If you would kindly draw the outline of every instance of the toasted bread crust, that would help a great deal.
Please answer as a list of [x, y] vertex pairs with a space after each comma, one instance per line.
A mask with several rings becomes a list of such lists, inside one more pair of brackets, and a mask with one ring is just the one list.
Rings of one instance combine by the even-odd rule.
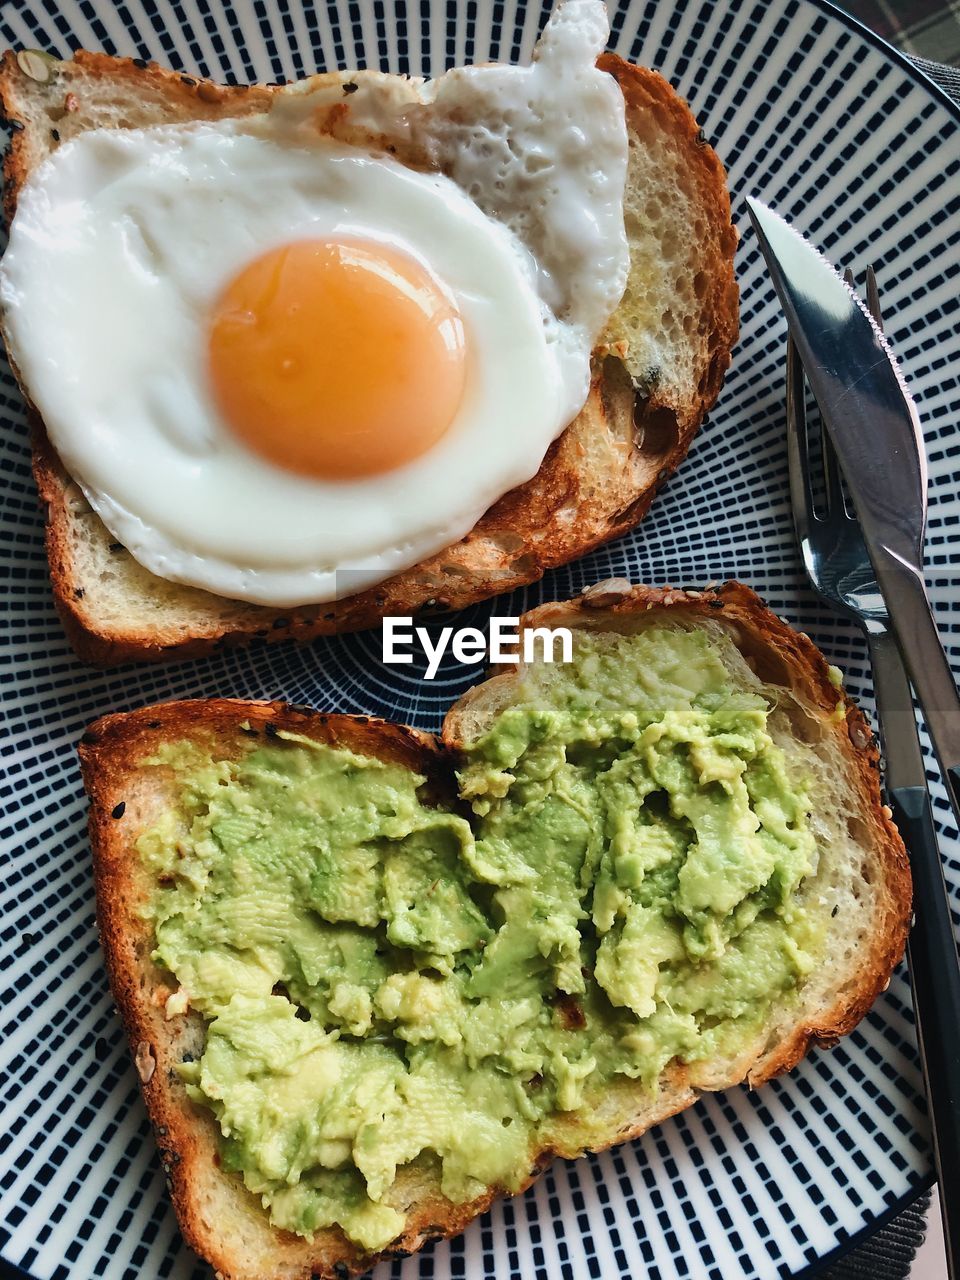
[[[312, 1242], [271, 1226], [253, 1196], [219, 1168], [219, 1132], [211, 1114], [191, 1104], [173, 1068], [202, 1036], [202, 1022], [194, 1013], [168, 1020], [164, 1015], [165, 973], [151, 961], [152, 938], [139, 908], [145, 897], [134, 843], [149, 816], [169, 798], [165, 792], [144, 791], [140, 762], [165, 742], [183, 739], [209, 744], [220, 759], [240, 756], [253, 742], [285, 730], [399, 764], [425, 775], [439, 795], [450, 791], [452, 772], [445, 748], [433, 736], [373, 717], [326, 714], [284, 703], [218, 699], [166, 703], [99, 718], [84, 734], [78, 747], [83, 778], [91, 803], [89, 825], [97, 893], [97, 922], [112, 992], [127, 1035], [180, 1227], [189, 1245], [215, 1267], [222, 1280], [306, 1280], [310, 1276], [339, 1280], [346, 1274], [363, 1274], [380, 1260], [416, 1251], [429, 1241], [459, 1234], [505, 1190], [496, 1186], [472, 1202], [453, 1204], [431, 1187], [408, 1207], [406, 1232], [381, 1254], [365, 1254], [338, 1229], [319, 1231]], [[233, 1213], [241, 1216], [245, 1238], [241, 1246], [203, 1213], [202, 1205], [212, 1182]], [[696, 1099], [681, 1070], [673, 1072], [677, 1087], [665, 1090], [652, 1123], [666, 1118]], [[555, 1155], [575, 1156], [584, 1148], [575, 1140], [544, 1148], [532, 1158], [530, 1175], [520, 1190], [530, 1185]], [[251, 1239], [268, 1261], [250, 1258]]]
[[[46, 543], [55, 601], [72, 646], [83, 660], [100, 665], [196, 657], [222, 646], [312, 638], [376, 626], [384, 616], [413, 614], [425, 609], [455, 610], [539, 579], [547, 569], [568, 562], [633, 528], [646, 513], [658, 489], [681, 463], [700, 424], [719, 393], [738, 329], [738, 294], [732, 267], [736, 243], [723, 167], [712, 148], [705, 144], [691, 112], [661, 76], [605, 53], [598, 64], [616, 78], [624, 94], [629, 131], [640, 142], [657, 129], [668, 131], [674, 146], [681, 149], [704, 227], [700, 258], [703, 292], [696, 379], [690, 386], [655, 385], [639, 392], [616, 354], [597, 352], [589, 399], [575, 422], [551, 445], [536, 476], [500, 499], [459, 543], [368, 591], [332, 603], [282, 610], [227, 600], [192, 587], [177, 588], [178, 611], [158, 611], [151, 597], [153, 579], [119, 547], [116, 564], [128, 603], [123, 619], [105, 615], [80, 549], [92, 541], [108, 562], [113, 539], [86, 505], [50, 444], [38, 415], [33, 414], [34, 474], [46, 514]], [[147, 123], [224, 118], [264, 111], [280, 86], [222, 86], [133, 61], [78, 50], [71, 61], [57, 64], [57, 90], [68, 126], [74, 114], [68, 104], [96, 88], [150, 102]], [[27, 125], [15, 132], [4, 164], [6, 217], [13, 218], [20, 188], [52, 146], [28, 112], [32, 87], [11, 50], [0, 60], [0, 95], [7, 118]], [[318, 78], [333, 85], [347, 82], [351, 73], [334, 73]]]
[[[268, 85], [224, 85], [178, 73], [152, 62], [145, 64], [129, 58], [114, 57], [104, 53], [77, 49], [70, 60], [58, 63], [58, 74], [63, 77], [63, 116], [75, 114], [79, 104], [70, 98], [92, 79], [101, 79], [105, 83], [140, 94], [147, 85], [157, 101], [157, 110], [172, 123], [186, 118], [212, 120], [235, 117], [267, 110], [272, 96], [280, 86]], [[3, 168], [4, 184], [3, 208], [8, 224], [13, 219], [20, 187], [48, 153], [39, 146], [38, 134], [14, 127]], [[21, 114], [30, 79], [17, 63], [17, 50], [7, 49], [0, 58], [0, 99], [6, 120], [23, 126]]]
[[[84, 733], [79, 749], [84, 782], [91, 799], [90, 832], [97, 889], [97, 920], [112, 990], [132, 1050], [181, 1229], [191, 1247], [215, 1266], [222, 1277], [339, 1276], [338, 1265], [360, 1274], [374, 1262], [337, 1230], [319, 1233], [316, 1245], [271, 1227], [251, 1194], [219, 1172], [218, 1131], [212, 1118], [191, 1104], [173, 1070], [199, 1029], [196, 1014], [167, 1021], [163, 1008], [163, 975], [150, 958], [150, 930], [139, 909], [146, 892], [137, 877], [137, 855], [133, 844], [150, 808], [163, 806], [165, 794], [143, 794], [139, 763], [163, 742], [185, 738], [206, 744], [223, 759], [241, 755], [258, 738], [286, 730], [392, 762], [425, 775], [441, 788], [447, 785], [438, 773], [442, 747], [429, 735], [374, 718], [323, 714], [277, 702], [248, 702], [226, 699], [170, 703], [101, 718]], [[201, 1205], [211, 1180], [221, 1183], [227, 1199], [264, 1253], [272, 1254], [277, 1267], [237, 1271], [227, 1231], [223, 1240], [205, 1219]], [[398, 1248], [416, 1249], [418, 1227], [431, 1224], [434, 1205], [425, 1201]], [[493, 1192], [478, 1211], [462, 1205], [443, 1225], [446, 1234], [456, 1232], [493, 1198]]]
[[[525, 614], [520, 627], [565, 627], [607, 631], [630, 631], [635, 620], [666, 610], [723, 623], [734, 632], [738, 647], [750, 654], [759, 668], [769, 672], [773, 681], [803, 692], [805, 701], [817, 709], [840, 746], [860, 815], [868, 829], [870, 846], [881, 855], [883, 878], [888, 891], [887, 912], [873, 933], [871, 951], [863, 960], [856, 985], [846, 989], [823, 1015], [795, 1027], [790, 1037], [765, 1054], [746, 1074], [751, 1087], [759, 1085], [795, 1066], [813, 1045], [831, 1045], [852, 1030], [889, 983], [891, 973], [903, 955], [911, 916], [912, 886], [908, 858], [888, 807], [881, 802], [878, 744], [861, 710], [831, 677], [830, 665], [808, 636], [791, 628], [763, 604], [759, 596], [746, 585], [733, 580], [701, 592], [614, 582], [600, 583], [571, 601], [545, 604]], [[517, 667], [469, 690], [450, 710], [442, 728], [442, 741], [451, 750], [458, 753], [481, 699], [488, 698], [498, 681], [507, 686], [517, 680]], [[842, 700], [843, 716], [837, 720], [837, 705]]]
[[[442, 740], [372, 718], [329, 715], [275, 703], [224, 700], [172, 703], [100, 719], [87, 731], [79, 747], [84, 781], [91, 798], [90, 822], [101, 936], [113, 991], [141, 1072], [144, 1093], [170, 1179], [174, 1204], [187, 1241], [229, 1280], [303, 1280], [364, 1270], [379, 1259], [359, 1252], [337, 1229], [319, 1233], [312, 1243], [274, 1229], [241, 1184], [217, 1170], [217, 1129], [212, 1117], [191, 1105], [171, 1070], [188, 1042], [194, 1049], [203, 1037], [195, 1015], [166, 1020], [156, 994], [166, 976], [151, 963], [148, 927], [137, 909], [146, 889], [137, 876], [136, 836], [170, 797], [138, 767], [141, 758], [162, 742], [184, 738], [207, 743], [222, 758], [248, 750], [252, 735], [287, 729], [405, 765], [432, 778], [439, 795], [452, 787], [452, 771], [462, 744], [498, 705], [518, 673], [514, 669], [488, 680], [465, 695], [447, 714]], [[765, 678], [797, 690], [840, 747], [878, 890], [869, 954], [859, 956], [856, 971], [838, 978], [836, 1000], [814, 1018], [801, 1018], [777, 1044], [749, 1049], [721, 1072], [674, 1065], [665, 1072], [658, 1098], [652, 1102], [633, 1082], [618, 1082], [610, 1089], [611, 1145], [634, 1137], [695, 1101], [700, 1092], [746, 1082], [753, 1087], [794, 1066], [812, 1045], [830, 1045], [853, 1028], [886, 985], [903, 952], [911, 909], [911, 884], [905, 850], [880, 796], [877, 747], [860, 710], [837, 689], [825, 659], [806, 636], [798, 634], [765, 608], [754, 593], [737, 582], [700, 592], [602, 583], [573, 601], [542, 606], [523, 617], [522, 626], [567, 626], [626, 632], [654, 616], [673, 613], [724, 622]], [[428, 1239], [458, 1233], [500, 1193], [497, 1189], [466, 1205], [451, 1205], [425, 1180], [409, 1185], [408, 1229], [386, 1254], [417, 1249]], [[531, 1162], [530, 1182], [553, 1155], [575, 1156], [585, 1148], [573, 1117], [560, 1117], [546, 1146]], [[243, 1223], [239, 1243], [212, 1229], [202, 1204], [214, 1192]]]

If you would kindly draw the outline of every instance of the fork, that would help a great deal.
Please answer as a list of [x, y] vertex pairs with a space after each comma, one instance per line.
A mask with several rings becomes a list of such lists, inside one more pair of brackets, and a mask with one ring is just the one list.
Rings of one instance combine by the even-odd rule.
[[[911, 688], [852, 503], [845, 498], [841, 467], [826, 430], [808, 431], [803, 367], [793, 341], [788, 339], [786, 379], [787, 444], [793, 519], [807, 576], [821, 599], [857, 624], [865, 634], [872, 666], [877, 710], [885, 759], [886, 794], [909, 854], [914, 885], [914, 920], [908, 944], [908, 958], [918, 1038], [929, 1109], [950, 1280], [960, 1280], [960, 1076], [960, 966], [913, 705]], [[878, 288], [872, 267], [866, 271], [867, 306], [879, 326], [883, 327]], [[819, 453], [823, 481], [818, 495], [812, 460]], [[847, 270], [845, 282], [854, 289], [854, 275]]]

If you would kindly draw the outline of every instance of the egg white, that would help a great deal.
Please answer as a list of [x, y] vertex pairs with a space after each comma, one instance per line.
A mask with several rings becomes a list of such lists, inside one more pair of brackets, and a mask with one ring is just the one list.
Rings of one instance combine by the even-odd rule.
[[[621, 102], [598, 116], [599, 141], [623, 161], [620, 174], [604, 154], [599, 196], [571, 175], [588, 160], [588, 134], [559, 145], [531, 171], [557, 216], [512, 227], [490, 215], [498, 201], [522, 210], [529, 183], [511, 184], [502, 146], [483, 188], [482, 141], [454, 148], [468, 157], [466, 189], [442, 174], [413, 171], [388, 158], [322, 138], [308, 144], [278, 119], [88, 132], [61, 147], [23, 187], [0, 277], [7, 343], [57, 451], [112, 535], [153, 573], [226, 596], [281, 607], [324, 601], [362, 589], [426, 558], [462, 537], [498, 497], [536, 473], [549, 444], [577, 413], [588, 393], [591, 345], [623, 288], [627, 268], [621, 202], [626, 149]], [[238, 441], [216, 411], [206, 369], [208, 310], [228, 280], [263, 252], [294, 240], [342, 236], [390, 244], [419, 260], [458, 303], [470, 356], [467, 389], [455, 424], [429, 452], [396, 471], [351, 481], [329, 482], [299, 476], [269, 464]], [[590, 47], [570, 42], [569, 33], [553, 55], [558, 64], [593, 62]], [[569, 0], [568, 9], [595, 18], [599, 0]], [[517, 81], [511, 90], [514, 119], [524, 119]], [[451, 145], [451, 137], [437, 117], [437, 146]], [[540, 98], [554, 84], [540, 63]], [[371, 376], [390, 377], [370, 352]], [[479, 67], [473, 73], [528, 70]], [[608, 105], [612, 80], [598, 90]]]

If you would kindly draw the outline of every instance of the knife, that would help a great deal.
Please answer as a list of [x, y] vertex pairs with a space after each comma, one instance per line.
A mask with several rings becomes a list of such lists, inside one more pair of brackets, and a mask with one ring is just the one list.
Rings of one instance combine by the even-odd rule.
[[746, 198], [761, 247], [807, 377], [844, 472], [879, 585], [918, 698], [958, 825], [960, 821], [960, 698], [926, 593], [923, 572], [926, 475], [925, 453], [917, 411], [884, 336], [860, 300], [823, 256], [784, 220], [758, 199]]
[[[924, 449], [916, 410], [876, 321], [825, 259], [765, 205], [748, 197], [751, 215], [806, 375], [839, 458], [903, 657], [908, 660], [957, 816], [957, 735], [960, 730], [960, 702], [924, 590], [922, 564], [927, 482]], [[887, 745], [887, 788], [896, 823], [908, 847], [915, 886], [916, 918], [908, 946], [919, 1045], [927, 1090], [941, 1200], [948, 1274], [960, 1280], [960, 1214], [953, 1198], [960, 1183], [960, 978], [956, 942], [906, 674], [893, 646], [870, 643], [881, 728]]]

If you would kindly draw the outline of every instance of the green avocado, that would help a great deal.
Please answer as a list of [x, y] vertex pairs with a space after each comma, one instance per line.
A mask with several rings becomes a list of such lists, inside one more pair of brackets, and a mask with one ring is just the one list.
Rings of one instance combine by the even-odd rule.
[[751, 677], [725, 633], [652, 626], [632, 638], [579, 634], [572, 664], [532, 667], [518, 698], [466, 752], [459, 778], [462, 815], [423, 803], [421, 776], [289, 733], [256, 744], [239, 760], [212, 762], [187, 742], [168, 747], [150, 761], [175, 771], [180, 803], [138, 841], [155, 886], [147, 907], [156, 938], [155, 958], [180, 984], [174, 1011], [187, 1002], [208, 1021], [204, 1055], [179, 1069], [194, 1102], [213, 1111], [223, 1136], [223, 1161], [260, 1197], [274, 1224], [305, 1236], [336, 1223], [364, 1249], [382, 1249], [403, 1231], [402, 1197], [390, 1193], [404, 1166], [436, 1169], [444, 1196], [461, 1203], [492, 1187], [516, 1190], [529, 1176], [533, 1156], [574, 1119], [582, 1146], [610, 1137], [591, 1128], [597, 1099], [620, 1077], [653, 1094], [665, 1065], [736, 1054], [756, 1043], [773, 1000], [790, 1001], [823, 942], [795, 895], [815, 863], [805, 779], [789, 769], [768, 728], [773, 696]]

